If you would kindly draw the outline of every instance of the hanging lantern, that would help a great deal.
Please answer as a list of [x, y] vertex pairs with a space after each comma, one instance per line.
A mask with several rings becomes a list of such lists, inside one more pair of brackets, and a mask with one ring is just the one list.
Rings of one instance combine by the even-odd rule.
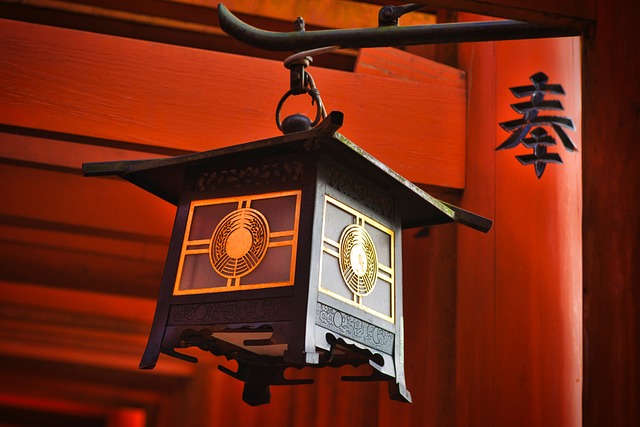
[[154, 368], [161, 353], [196, 362], [194, 357], [180, 353], [180, 349], [193, 346], [238, 361], [237, 373], [220, 366], [221, 370], [245, 382], [243, 397], [251, 406], [270, 402], [269, 386], [310, 382], [286, 379], [283, 371], [290, 368], [371, 364], [373, 376], [353, 380], [388, 380], [391, 398], [407, 402], [412, 399], [405, 385], [403, 362], [402, 255], [401, 229], [457, 221], [486, 232], [492, 226], [490, 221], [437, 200], [369, 155], [336, 131], [342, 124], [342, 113], [333, 112], [314, 128], [265, 140], [173, 158], [84, 164], [83, 169], [86, 176], [118, 175], [178, 207], [150, 337], [139, 368]]

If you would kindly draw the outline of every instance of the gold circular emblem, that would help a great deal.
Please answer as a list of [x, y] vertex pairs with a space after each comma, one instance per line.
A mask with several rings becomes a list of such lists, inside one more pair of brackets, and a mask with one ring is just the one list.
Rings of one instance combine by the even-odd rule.
[[269, 226], [267, 220], [259, 211], [249, 208], [243, 208], [234, 211], [225, 216], [216, 227], [211, 237], [210, 254], [211, 264], [216, 272], [226, 278], [237, 278], [247, 275], [257, 267], [265, 256], [269, 241]]
[[340, 254], [339, 261], [340, 269], [343, 279], [350, 290], [355, 294], [362, 297], [368, 295], [373, 289], [376, 283], [378, 266], [377, 255], [373, 241], [365, 228], [359, 225], [353, 224], [348, 226], [344, 229], [340, 238]]

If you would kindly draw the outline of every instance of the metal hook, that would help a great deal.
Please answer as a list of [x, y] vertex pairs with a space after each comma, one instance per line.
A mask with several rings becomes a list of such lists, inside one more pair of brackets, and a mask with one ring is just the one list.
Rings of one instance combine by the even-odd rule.
[[303, 59], [310, 58], [314, 56], [335, 51], [340, 49], [340, 46], [334, 45], [332, 46], [327, 46], [319, 48], [304, 51], [296, 53], [288, 57], [284, 60], [284, 64], [287, 69], [293, 63]]
[[385, 26], [394, 26], [398, 25], [398, 21], [400, 17], [407, 13], [421, 9], [425, 7], [424, 5], [411, 3], [406, 5], [394, 6], [390, 5], [382, 7], [379, 12], [378, 19], [378, 24], [380, 27]]

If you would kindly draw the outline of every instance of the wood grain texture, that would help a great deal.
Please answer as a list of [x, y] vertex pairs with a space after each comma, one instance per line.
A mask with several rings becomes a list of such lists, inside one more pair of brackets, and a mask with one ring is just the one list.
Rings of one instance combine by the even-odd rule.
[[[494, 223], [494, 230], [484, 235], [462, 227], [458, 230], [456, 342], [456, 426], [474, 426], [495, 425], [493, 400], [495, 385], [494, 347], [495, 277], [496, 260], [495, 255], [495, 228], [499, 225]], [[468, 134], [472, 135], [467, 145], [467, 159], [468, 165], [467, 184], [462, 197], [462, 207], [495, 220], [496, 193], [495, 188], [495, 154], [493, 145], [496, 133], [495, 118], [495, 104], [489, 101], [495, 97], [496, 85], [496, 63], [489, 58], [494, 58], [496, 53], [495, 43], [470, 43], [459, 46], [459, 66], [468, 72]], [[478, 20], [475, 15], [468, 20]]]
[[461, 70], [394, 48], [368, 48], [360, 50], [354, 71], [358, 73], [374, 75], [402, 80], [430, 84], [435, 81], [440, 88], [446, 88], [463, 93], [466, 99], [466, 84], [465, 73]]
[[[117, 141], [109, 141], [115, 146], [101, 145], [107, 141], [95, 141], [95, 140], [71, 142], [61, 138], [72, 138], [72, 135], [57, 135], [42, 131], [42, 136], [32, 136], [0, 132], [0, 158], [9, 163], [15, 163], [28, 164], [35, 168], [64, 170], [70, 173], [78, 173], [85, 162], [96, 162], [117, 160], [135, 160], [164, 157], [166, 155], [155, 152], [148, 152], [154, 148], [137, 145], [133, 145], [128, 149]], [[174, 155], [187, 154], [176, 149]]]
[[584, 209], [583, 228], [584, 250], [584, 327], [585, 353], [584, 426], [589, 427], [604, 425], [630, 426], [640, 424], [640, 281], [640, 197], [640, 148], [638, 144], [638, 124], [640, 120], [640, 60], [637, 54], [638, 21], [640, 17], [640, 8], [636, 2], [619, 0], [610, 3], [598, 0], [597, 29], [585, 42], [584, 61], [584, 80], [585, 142], [583, 158], [584, 164]]
[[[496, 152], [495, 148], [509, 136], [497, 124], [518, 116], [510, 106], [515, 100], [508, 88], [529, 83], [529, 76], [539, 71], [547, 72], [551, 82], [562, 84], [568, 95], [561, 98], [565, 108], [563, 114], [572, 118], [580, 130], [580, 72], [579, 39], [550, 39], [534, 43], [529, 41], [460, 46], [461, 63], [470, 75], [470, 104], [468, 158], [468, 184], [463, 196], [463, 206], [494, 218], [494, 227], [488, 235], [475, 235], [465, 230], [459, 230], [458, 275], [458, 376], [457, 413], [459, 425], [524, 425], [581, 426], [581, 404], [582, 377], [581, 298], [582, 285], [581, 228], [581, 162], [579, 153], [569, 153], [560, 146], [556, 147], [565, 164], [549, 166], [539, 181], [531, 167], [522, 166], [513, 156], [529, 151], [523, 148]], [[570, 135], [581, 150], [581, 134], [579, 129]]]
[[0, 197], [9, 202], [0, 204], [0, 251], [2, 258], [0, 278], [72, 289], [156, 298], [161, 277], [176, 207], [138, 189], [125, 181], [113, 179], [89, 179], [68, 171], [37, 168], [27, 165], [0, 163]]
[[[69, 298], [59, 311], [73, 311], [73, 306], [97, 302], [86, 298], [86, 291], [106, 296], [104, 309], [110, 312], [119, 300], [126, 311], [131, 299], [144, 298], [142, 317], [157, 293], [174, 208], [124, 181], [110, 178], [82, 178], [79, 173], [80, 162], [151, 157], [170, 154], [170, 150], [197, 151], [274, 135], [273, 108], [288, 85], [286, 70], [279, 63], [36, 26], [4, 21], [0, 31], [18, 45], [12, 47], [2, 46], [3, 76], [0, 146], [0, 196], [13, 203], [0, 205], [0, 255], [4, 280], [45, 285]], [[404, 405], [389, 400], [385, 383], [342, 383], [340, 375], [368, 374], [368, 367], [296, 371], [286, 374], [293, 378], [315, 378], [315, 385], [296, 387], [272, 387], [272, 404], [252, 409], [241, 403], [242, 383], [219, 372], [217, 362], [235, 369], [235, 364], [194, 349], [184, 351], [201, 359], [197, 367], [162, 356], [156, 371], [148, 373], [135, 372], [141, 341], [139, 334], [102, 332], [95, 334], [69, 326], [51, 327], [35, 323], [37, 307], [25, 314], [33, 320], [5, 337], [18, 343], [6, 346], [0, 360], [6, 361], [37, 351], [37, 339], [18, 340], [15, 334], [52, 334], [53, 341], [43, 349], [48, 355], [38, 356], [54, 372], [28, 381], [29, 386], [44, 385], [67, 401], [103, 401], [116, 408], [132, 406], [145, 408], [148, 425], [365, 425], [380, 425], [400, 419], [405, 427], [421, 420], [452, 420], [452, 308], [453, 227], [438, 237], [408, 243], [416, 248], [413, 269], [408, 269], [404, 279], [412, 283], [415, 298], [407, 311], [415, 340], [405, 361], [411, 370], [416, 396], [425, 402], [438, 392], [441, 400], [419, 405]], [[464, 127], [449, 125], [464, 122], [464, 82], [443, 85], [434, 65], [434, 73], [411, 79], [361, 73], [342, 73], [318, 68], [311, 70], [328, 106], [345, 112], [347, 123], [342, 132], [382, 159], [396, 161], [395, 170], [435, 185], [461, 187], [463, 182]], [[198, 370], [167, 386], [167, 362]], [[294, 99], [286, 109], [309, 108], [307, 99]], [[93, 367], [101, 373], [84, 381], [78, 374]], [[429, 338], [422, 340], [422, 322], [429, 323]], [[134, 391], [120, 394], [122, 384], [133, 385]], [[446, 253], [435, 250], [441, 241], [448, 244]], [[48, 402], [55, 400], [48, 390], [40, 394]], [[240, 81], [239, 87], [228, 85], [229, 76]], [[120, 356], [109, 359], [110, 353], [120, 349]], [[92, 347], [102, 343], [103, 354]], [[61, 302], [57, 293], [50, 300]], [[76, 348], [84, 342], [89, 349]]]
[[[556, 25], [583, 30], [594, 24], [596, 13], [596, 0], [571, 0], [559, 2], [551, 0], [430, 0], [427, 5], [432, 8], [440, 8], [454, 11], [467, 12], [479, 15], [517, 20], [550, 25]], [[382, 5], [391, 4], [386, 0], [367, 0]], [[402, 2], [394, 2], [399, 5]], [[478, 20], [477, 16], [474, 20]]]
[[[456, 138], [466, 141], [466, 127], [462, 125], [466, 118], [466, 113], [461, 116], [460, 111], [453, 117], [442, 116], [443, 123], [432, 123], [433, 117], [430, 108], [438, 108], [438, 103], [442, 102], [443, 111], [449, 111], [450, 105], [461, 99], [466, 99], [466, 81], [464, 73], [460, 70], [393, 48], [373, 48], [360, 50], [354, 71], [359, 74], [364, 74], [420, 84], [430, 87], [435, 84], [442, 97], [440, 100], [434, 98], [415, 126], [420, 128], [417, 132], [424, 135], [424, 142], [418, 146], [412, 147], [412, 153], [416, 159], [426, 159], [425, 168], [433, 168], [437, 170], [449, 167], [430, 154], [432, 150], [439, 146], [443, 149], [448, 146], [447, 142], [439, 139], [439, 135], [444, 129], [437, 129], [438, 126], [446, 126], [451, 132], [456, 134]], [[458, 161], [462, 162], [455, 166], [465, 170], [465, 157], [461, 156]], [[463, 188], [465, 184], [463, 174], [461, 184], [449, 187]], [[455, 142], [455, 150], [464, 149], [464, 143], [461, 147]], [[447, 101], [441, 100], [447, 97]]]
[[[549, 151], [559, 153], [564, 164], [548, 166], [540, 180], [530, 166], [525, 168], [512, 156], [531, 151], [521, 147], [496, 153], [496, 208], [495, 357], [495, 421], [497, 425], [523, 424], [553, 426], [581, 426], [582, 356], [581, 320], [582, 316], [582, 250], [581, 229], [582, 207], [582, 182], [581, 151], [569, 152], [560, 143]], [[553, 115], [570, 117], [575, 123], [576, 131], [571, 131], [570, 136], [580, 151], [582, 146], [580, 55], [580, 40], [576, 38], [546, 39], [539, 43], [502, 42], [497, 45], [496, 102], [496, 122], [500, 123], [519, 116], [510, 106], [515, 100], [508, 88], [528, 83], [531, 75], [544, 70], [551, 82], [561, 84], [567, 95], [559, 97], [565, 109]], [[509, 134], [501, 130], [496, 134], [495, 147], [503, 142]]]
[[[222, 3], [234, 13], [240, 13], [293, 22], [297, 16], [303, 17], [306, 23], [315, 27], [340, 28], [350, 28], [371, 27], [377, 25], [379, 7], [365, 2], [346, 0], [339, 1], [331, 0], [318, 0], [311, 2], [298, 1], [290, 2], [267, 0], [227, 0]], [[422, 25], [435, 23], [435, 15], [420, 13], [411, 13], [402, 18], [403, 25]], [[213, 0], [170, 0], [174, 2], [216, 8], [219, 1]]]
[[154, 239], [156, 243], [165, 242], [170, 232], [176, 207], [140, 190], [123, 180], [105, 179], [88, 179], [68, 173], [3, 164], [0, 170], [0, 176], [5, 185], [0, 186], [0, 194], [3, 199], [13, 201], [0, 205], [0, 214], [7, 217], [22, 218], [35, 224], [41, 221], [52, 224], [66, 225], [91, 234], [100, 234], [100, 229], [107, 231], [102, 236], [122, 237], [127, 236]]
[[[455, 426], [456, 316], [456, 225], [430, 227], [428, 231], [422, 230], [422, 236], [416, 236], [416, 230], [409, 230], [403, 233], [404, 319], [405, 325], [406, 359], [405, 363], [409, 389], [415, 402], [422, 404], [408, 406], [386, 401], [383, 395], [379, 407], [379, 425], [400, 425], [409, 427], [418, 423], [426, 425]], [[441, 88], [447, 87], [466, 93], [465, 77], [463, 72], [400, 50], [391, 48], [362, 49], [355, 67], [356, 72], [389, 77], [394, 79], [421, 82], [438, 81]], [[459, 203], [458, 198], [436, 192], [435, 196], [453, 203]]]
[[[276, 132], [273, 116], [278, 101], [288, 88], [288, 74], [278, 62], [170, 46], [2, 20], [0, 35], [6, 42], [1, 45], [0, 79], [5, 83], [0, 87], [2, 124], [102, 138], [147, 146], [199, 151], [274, 136]], [[437, 81], [417, 83], [318, 68], [311, 70], [328, 109], [344, 111], [346, 119], [342, 133], [412, 181], [461, 189], [464, 183], [464, 134], [462, 124], [465, 119], [464, 92], [450, 88], [440, 88]], [[285, 107], [311, 108], [309, 99]]]

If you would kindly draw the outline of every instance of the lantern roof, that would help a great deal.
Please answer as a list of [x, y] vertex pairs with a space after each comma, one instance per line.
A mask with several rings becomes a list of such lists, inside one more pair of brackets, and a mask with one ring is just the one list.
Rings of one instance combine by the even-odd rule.
[[86, 163], [82, 164], [84, 176], [100, 176], [117, 175], [175, 205], [179, 202], [183, 179], [187, 167], [195, 166], [241, 158], [263, 158], [300, 152], [318, 150], [348, 166], [350, 170], [356, 170], [389, 188], [399, 202], [402, 229], [443, 223], [456, 222], [487, 233], [492, 226], [492, 221], [435, 198], [384, 164], [338, 132], [343, 122], [343, 114], [339, 112], [332, 112], [317, 126], [309, 130], [257, 141], [180, 156], [166, 158]]

